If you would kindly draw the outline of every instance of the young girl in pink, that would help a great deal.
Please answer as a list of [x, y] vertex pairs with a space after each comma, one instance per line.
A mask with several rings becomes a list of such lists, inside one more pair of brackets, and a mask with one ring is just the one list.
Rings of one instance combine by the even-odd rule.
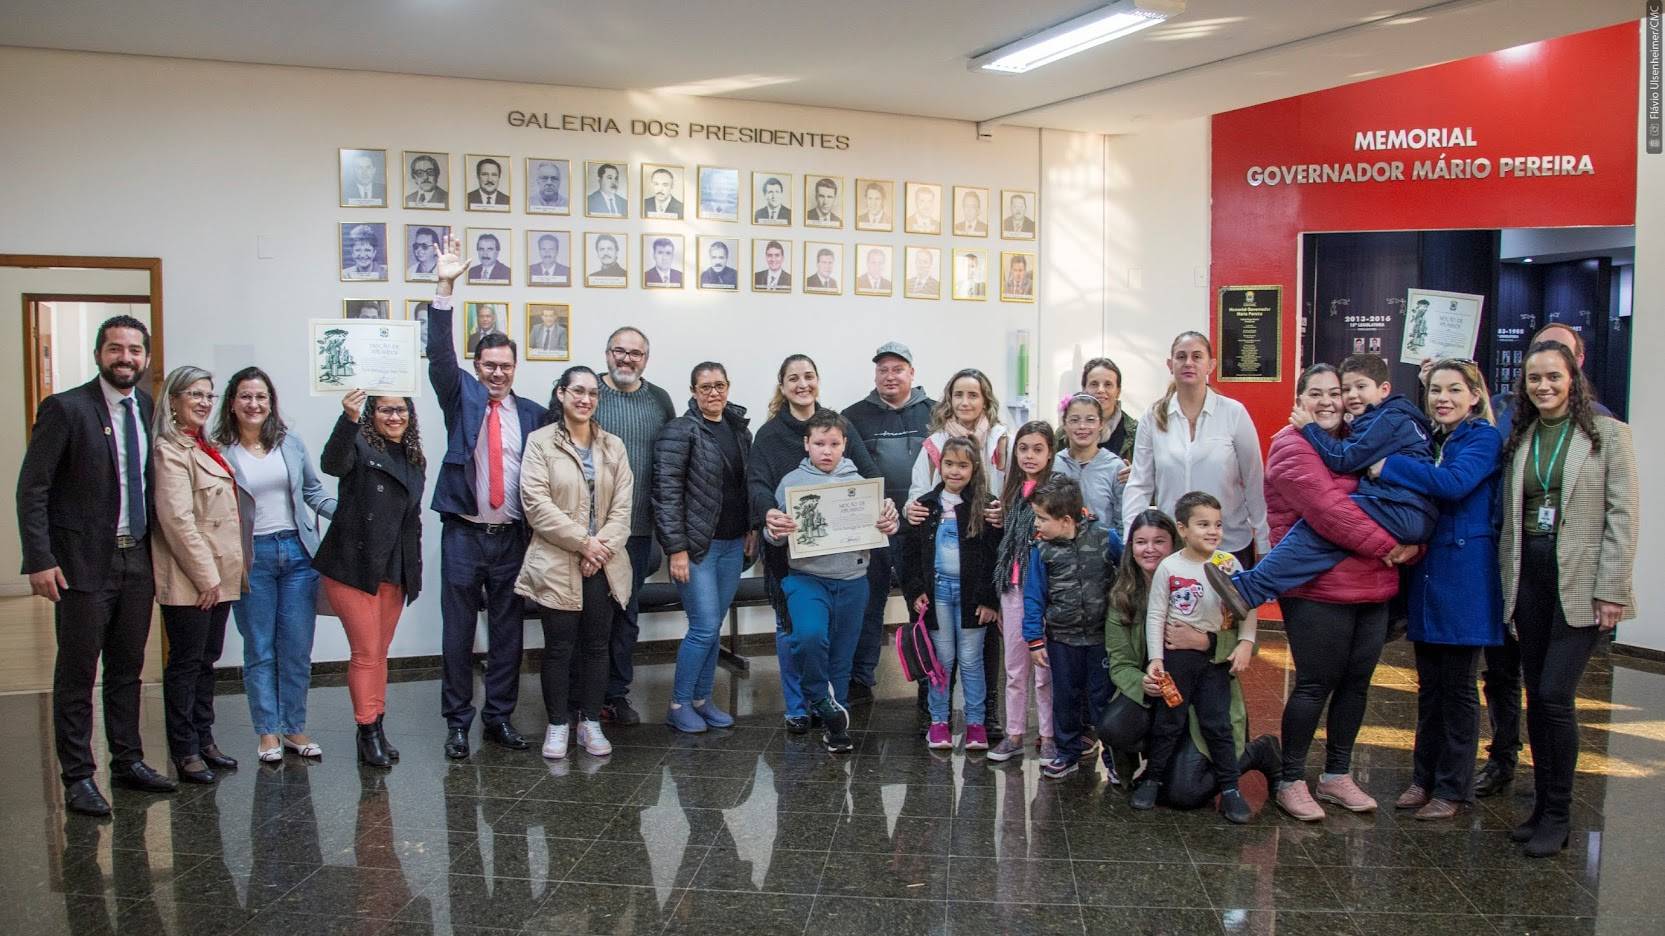
[[1052, 697], [1049, 673], [1044, 667], [1034, 667], [1021, 629], [1024, 615], [1023, 584], [1026, 566], [1035, 535], [1035, 518], [1028, 498], [1035, 486], [1050, 477], [1059, 445], [1050, 423], [1038, 420], [1025, 423], [1015, 435], [1009, 461], [1013, 467], [1006, 477], [1000, 500], [1005, 506], [1004, 532], [997, 554], [995, 569], [1001, 600], [1001, 627], [1006, 673], [1006, 737], [986, 755], [989, 761], [1003, 762], [1023, 755], [1030, 694], [1029, 683], [1032, 674], [1038, 722], [1040, 756], [1045, 763], [1057, 756], [1053, 740]]

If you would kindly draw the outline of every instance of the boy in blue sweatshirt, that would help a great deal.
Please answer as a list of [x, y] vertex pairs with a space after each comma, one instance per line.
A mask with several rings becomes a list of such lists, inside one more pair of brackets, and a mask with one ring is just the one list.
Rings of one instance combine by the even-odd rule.
[[[862, 550], [791, 559], [782, 583], [792, 624], [791, 645], [810, 710], [820, 716], [824, 726], [823, 741], [828, 751], [837, 753], [851, 751], [847, 705], [852, 664], [866, 606], [869, 550]], [[844, 454], [848, 435], [845, 419], [834, 411], [821, 410], [804, 423], [804, 445], [807, 457], [781, 480], [775, 492], [776, 508], [766, 513], [764, 535], [771, 544], [780, 546], [799, 530], [798, 520], [785, 512], [788, 488], [862, 479], [862, 475]], [[895, 534], [899, 525], [895, 503], [886, 497], [876, 527], [887, 536]]]
[[[1368, 467], [1392, 455], [1406, 456], [1427, 464], [1433, 461], [1431, 430], [1426, 416], [1402, 395], [1393, 394], [1386, 360], [1375, 354], [1353, 354], [1344, 359], [1339, 368], [1345, 404], [1352, 417], [1349, 434], [1339, 440], [1311, 421], [1311, 417], [1298, 407], [1292, 419], [1331, 471], [1361, 475], [1352, 501], [1401, 544], [1424, 544], [1431, 538], [1438, 512], [1431, 498], [1415, 491], [1368, 475]], [[1243, 620], [1255, 607], [1307, 582], [1337, 565], [1348, 552], [1323, 538], [1303, 520], [1298, 520], [1284, 537], [1254, 568], [1229, 575], [1212, 564], [1204, 572], [1236, 619]]]

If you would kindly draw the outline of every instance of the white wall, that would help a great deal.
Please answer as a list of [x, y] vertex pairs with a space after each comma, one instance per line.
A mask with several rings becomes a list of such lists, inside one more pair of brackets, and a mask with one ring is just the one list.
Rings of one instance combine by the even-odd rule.
[[[1665, 652], [1665, 577], [1656, 572], [1665, 561], [1665, 517], [1658, 509], [1658, 484], [1665, 461], [1665, 383], [1657, 379], [1634, 379], [1640, 371], [1633, 365], [1629, 409], [1641, 485], [1640, 535], [1634, 583], [1640, 616], [1619, 626], [1617, 641]], [[1643, 127], [1639, 113], [1638, 145], [1637, 212], [1635, 231], [1636, 256], [1632, 305], [1632, 361], [1655, 362], [1665, 350], [1665, 156], [1646, 154], [1642, 140]]]

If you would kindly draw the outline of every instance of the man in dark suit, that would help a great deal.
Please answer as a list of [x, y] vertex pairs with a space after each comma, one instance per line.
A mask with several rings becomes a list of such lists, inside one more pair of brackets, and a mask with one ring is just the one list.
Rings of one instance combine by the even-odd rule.
[[838, 281], [833, 274], [836, 261], [836, 257], [830, 248], [823, 247], [818, 250], [816, 258], [816, 272], [808, 276], [805, 282], [805, 291], [824, 292], [835, 293], [839, 291]]
[[598, 262], [597, 269], [588, 275], [600, 277], [614, 277], [622, 279], [628, 276], [626, 269], [617, 262], [619, 247], [616, 239], [611, 234], [600, 234], [594, 242], [594, 253]]
[[540, 258], [529, 267], [528, 280], [533, 285], [556, 284], [565, 285], [569, 282], [570, 268], [566, 265], [559, 262], [560, 239], [553, 233], [540, 235], [537, 245]]
[[376, 162], [375, 156], [368, 152], [359, 152], [352, 158], [351, 171], [343, 181], [343, 201], [349, 206], [385, 206], [386, 202], [385, 184], [381, 179], [382, 173]]
[[411, 180], [414, 190], [404, 198], [406, 207], [440, 209], [448, 208], [448, 193], [440, 184], [440, 168], [438, 160], [433, 156], [426, 154], [414, 156], [410, 163]]
[[700, 284], [704, 287], [737, 289], [737, 274], [735, 268], [729, 264], [729, 246], [724, 242], [719, 240], [711, 243], [707, 253], [711, 263], [701, 274]]
[[858, 290], [869, 292], [882, 292], [887, 294], [892, 291], [892, 281], [884, 275], [887, 257], [884, 251], [875, 247], [868, 251], [865, 260], [866, 271], [857, 286]]
[[770, 240], [765, 247], [765, 269], [757, 271], [754, 275], [754, 289], [765, 291], [789, 291], [791, 287], [791, 274], [783, 269], [785, 249], [779, 241]]
[[616, 164], [605, 163], [596, 168], [597, 189], [588, 195], [586, 214], [591, 216], [621, 218], [626, 217], [626, 202], [620, 189], [621, 173]]
[[510, 272], [505, 264], [498, 262], [498, 258], [501, 248], [499, 240], [494, 234], [484, 233], [477, 238], [475, 255], [477, 260], [468, 270], [467, 278], [470, 283], [507, 283], [510, 279]]
[[526, 439], [542, 422], [546, 408], [512, 393], [518, 353], [514, 341], [499, 331], [486, 334], [475, 348], [472, 374], [459, 365], [453, 342], [453, 286], [467, 267], [461, 256], [461, 243], [452, 237], [439, 261], [436, 297], [430, 305], [427, 351], [430, 380], [442, 410], [447, 431], [447, 450], [435, 484], [431, 507], [441, 515], [442, 710], [449, 728], [443, 751], [449, 759], [469, 756], [468, 733], [475, 715], [472, 692], [474, 639], [479, 611], [486, 611], [488, 640], [482, 716], [484, 738], [511, 750], [527, 750], [528, 742], [510, 723], [517, 699], [523, 644], [523, 602], [513, 591], [530, 537], [520, 509], [520, 463]]
[[1002, 226], [1003, 232], [1008, 235], [1027, 235], [1032, 236], [1036, 233], [1035, 222], [1028, 214], [1027, 200], [1024, 196], [1013, 194], [1008, 201], [1010, 211], [1003, 219]]
[[482, 158], [476, 164], [477, 188], [468, 192], [466, 202], [468, 208], [489, 210], [506, 211], [510, 209], [508, 195], [501, 189], [502, 173], [501, 163], [491, 158]]
[[814, 205], [806, 214], [805, 225], [818, 226], [841, 227], [843, 222], [837, 212], [838, 184], [833, 178], [821, 178], [814, 184]]
[[650, 174], [650, 182], [653, 191], [644, 198], [642, 209], [643, 218], [666, 220], [682, 220], [684, 212], [683, 203], [674, 196], [675, 178], [672, 172], [665, 168], [657, 168]]
[[18, 475], [17, 505], [23, 562], [33, 593], [53, 602], [58, 650], [54, 672], [53, 713], [56, 746], [68, 810], [100, 817], [112, 811], [93, 778], [97, 766], [91, 749], [92, 693], [102, 657], [104, 720], [114, 785], [149, 792], [174, 792], [177, 784], [144, 764], [139, 725], [140, 678], [150, 626], [154, 593], [148, 534], [153, 518], [148, 426], [152, 419], [152, 399], [137, 386], [148, 365], [150, 338], [145, 324], [126, 315], [106, 320], [98, 330], [94, 356], [100, 375], [85, 385], [50, 396], [39, 407], [33, 434]]
[[681, 287], [683, 283], [683, 272], [674, 267], [675, 257], [675, 246], [669, 238], [661, 237], [655, 239], [651, 246], [653, 265], [647, 272], [644, 285], [654, 287]]
[[764, 182], [762, 188], [763, 204], [754, 212], [754, 223], [781, 225], [791, 225], [791, 208], [784, 204], [784, 184], [778, 177], [769, 177]]

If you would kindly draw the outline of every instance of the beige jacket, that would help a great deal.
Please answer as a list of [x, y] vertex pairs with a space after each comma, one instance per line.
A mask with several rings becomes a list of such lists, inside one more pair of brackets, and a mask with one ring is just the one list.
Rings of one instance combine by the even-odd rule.
[[[1574, 627], [1595, 626], [1594, 599], [1624, 606], [1623, 619], [1635, 618], [1636, 610], [1632, 584], [1639, 510], [1637, 473], [1630, 427], [1615, 419], [1598, 415], [1594, 423], [1602, 445], [1599, 452], [1592, 451], [1590, 440], [1574, 426], [1568, 438], [1556, 532], [1559, 596], [1567, 623]], [[1530, 442], [1523, 442], [1504, 466], [1502, 502], [1503, 512], [1499, 554], [1502, 577], [1505, 622], [1513, 620], [1520, 577], [1525, 473], [1530, 456]]]
[[188, 438], [182, 442], [159, 441], [153, 449], [154, 489], [157, 528], [150, 537], [157, 602], [164, 605], [195, 605], [201, 592], [218, 585], [222, 602], [238, 600], [245, 588], [246, 579], [235, 484], [230, 474]]
[[[514, 591], [554, 610], [573, 611], [582, 610], [581, 551], [589, 536], [590, 516], [589, 492], [577, 451], [564, 432], [552, 423], [533, 432], [526, 442], [522, 458], [520, 480], [523, 513], [532, 535]], [[613, 598], [622, 606], [629, 601], [632, 586], [630, 561], [626, 549], [632, 513], [633, 477], [621, 439], [596, 427], [592, 450], [595, 467], [597, 537], [614, 551], [603, 570]]]

